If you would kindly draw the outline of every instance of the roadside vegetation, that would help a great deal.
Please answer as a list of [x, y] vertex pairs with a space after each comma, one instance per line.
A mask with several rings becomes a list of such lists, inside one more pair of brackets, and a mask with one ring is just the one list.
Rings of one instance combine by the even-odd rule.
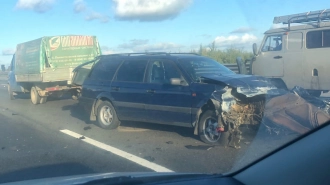
[[223, 50], [216, 48], [215, 44], [213, 43], [208, 46], [204, 46], [200, 45], [199, 51], [193, 50], [191, 52], [197, 53], [201, 55], [209, 57], [221, 63], [236, 63], [236, 58], [238, 57], [242, 57], [243, 61], [244, 61], [253, 57], [253, 53], [251, 52], [246, 51], [242, 48], [235, 47], [233, 46]]

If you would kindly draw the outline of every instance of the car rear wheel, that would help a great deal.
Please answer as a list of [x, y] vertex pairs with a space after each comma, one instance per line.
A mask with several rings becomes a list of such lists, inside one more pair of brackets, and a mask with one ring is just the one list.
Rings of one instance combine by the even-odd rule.
[[207, 110], [202, 116], [199, 121], [199, 126], [198, 124], [199, 129], [199, 133], [200, 139], [204, 142], [208, 144], [214, 145], [218, 145], [225, 146], [228, 144], [228, 132], [221, 132], [217, 131], [217, 127], [218, 125], [217, 121], [217, 117], [214, 111], [212, 110]]
[[14, 100], [15, 98], [12, 90], [9, 84], [8, 83], [7, 89], [8, 87], [8, 92], [10, 100]]
[[39, 104], [41, 99], [40, 95], [38, 93], [36, 88], [34, 87], [32, 87], [30, 92], [31, 98], [31, 102], [35, 105]]
[[113, 129], [117, 128], [120, 124], [120, 122], [116, 114], [116, 112], [114, 108], [111, 103], [107, 101], [104, 101], [98, 106], [97, 111], [97, 118], [98, 124], [101, 128], [108, 129]]

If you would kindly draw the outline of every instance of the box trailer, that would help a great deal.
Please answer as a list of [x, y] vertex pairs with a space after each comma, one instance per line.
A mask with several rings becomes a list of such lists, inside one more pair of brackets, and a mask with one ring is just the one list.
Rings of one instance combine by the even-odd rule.
[[14, 94], [25, 93], [30, 93], [32, 103], [34, 104], [45, 103], [49, 95], [57, 97], [62, 95], [65, 92], [70, 92], [75, 96], [77, 88], [71, 85], [72, 71], [75, 67], [81, 64], [92, 60], [101, 55], [101, 52], [97, 38], [95, 36], [73, 35], [65, 35], [63, 36], [56, 36], [44, 37], [23, 43], [17, 45], [16, 51], [11, 62], [11, 70], [8, 77], [8, 90], [10, 99], [14, 99]]

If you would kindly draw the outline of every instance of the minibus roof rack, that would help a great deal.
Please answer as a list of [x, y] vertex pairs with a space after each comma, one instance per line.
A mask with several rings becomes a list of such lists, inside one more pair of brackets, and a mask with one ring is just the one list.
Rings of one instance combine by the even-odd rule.
[[303, 13], [289, 15], [274, 17], [273, 23], [276, 24], [282, 23], [283, 24], [288, 24], [288, 28], [290, 31], [290, 25], [293, 23], [318, 23], [318, 27], [321, 27], [321, 24], [319, 24], [323, 21], [329, 21], [330, 19], [330, 9], [323, 9], [325, 10], [311, 11]]

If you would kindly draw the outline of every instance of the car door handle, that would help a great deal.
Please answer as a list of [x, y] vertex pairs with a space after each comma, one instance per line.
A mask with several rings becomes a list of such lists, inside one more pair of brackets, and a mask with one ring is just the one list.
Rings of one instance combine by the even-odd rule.
[[155, 90], [146, 90], [147, 93], [155, 93]]
[[115, 91], [119, 91], [121, 89], [118, 87], [112, 87], [111, 89]]
[[274, 59], [281, 59], [283, 57], [281, 56], [275, 56]]

